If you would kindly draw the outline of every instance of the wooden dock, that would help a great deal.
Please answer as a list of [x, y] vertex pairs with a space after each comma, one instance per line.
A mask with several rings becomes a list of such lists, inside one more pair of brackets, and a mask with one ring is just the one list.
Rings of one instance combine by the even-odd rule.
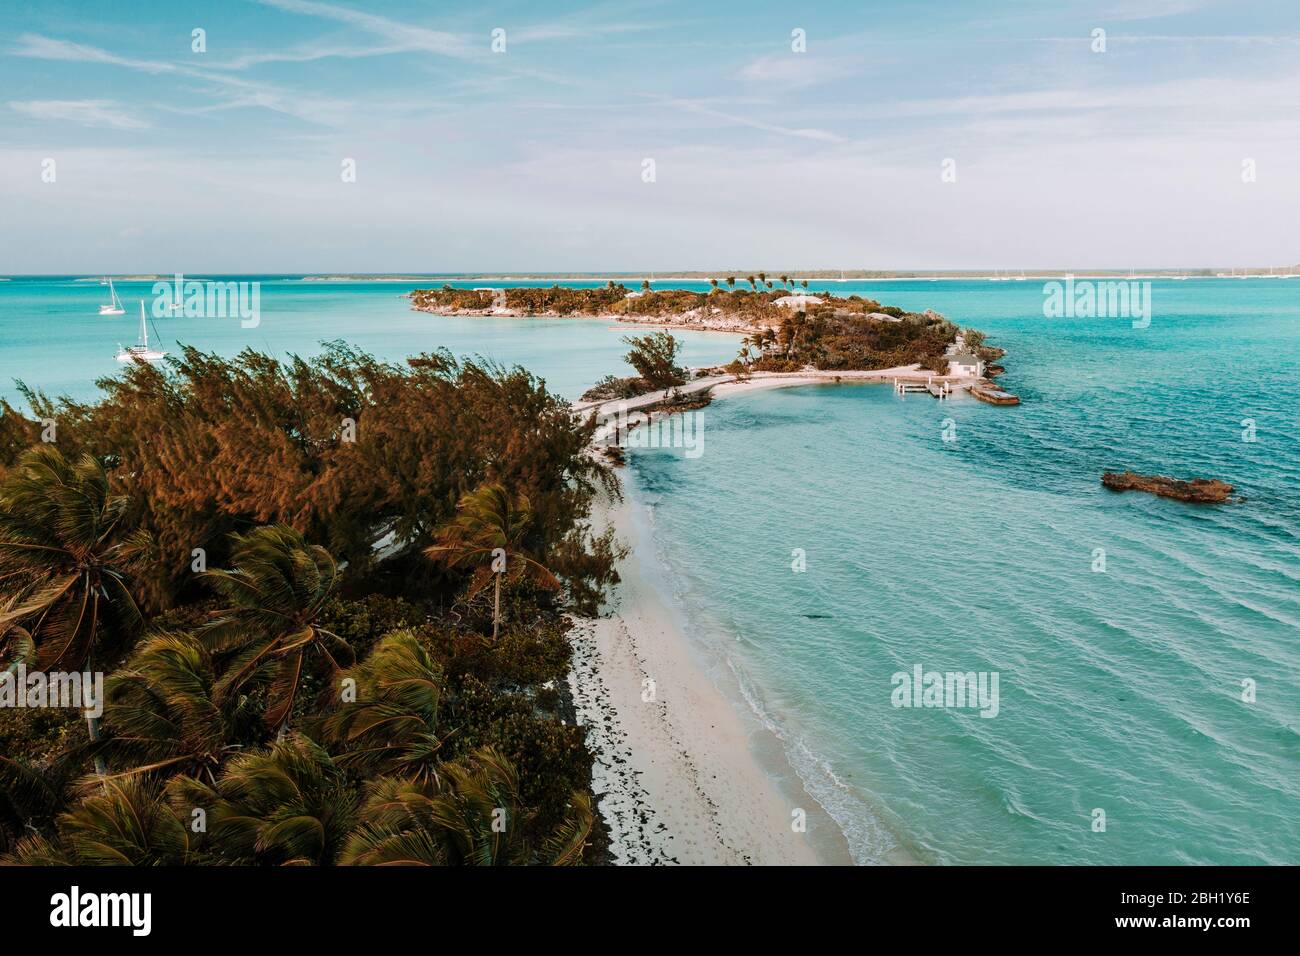
[[928, 394], [941, 401], [949, 399], [955, 391], [960, 390], [963, 386], [959, 385], [955, 386], [950, 381], [935, 382], [928, 377], [926, 381], [899, 379], [894, 379], [894, 391], [902, 398], [911, 393]]

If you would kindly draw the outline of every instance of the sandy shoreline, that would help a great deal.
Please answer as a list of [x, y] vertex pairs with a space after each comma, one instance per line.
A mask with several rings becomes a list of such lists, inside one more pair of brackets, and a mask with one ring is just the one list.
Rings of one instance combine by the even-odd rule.
[[[634, 552], [619, 568], [622, 579], [607, 605], [612, 617], [577, 620], [571, 635], [575, 657], [570, 682], [579, 722], [588, 728], [588, 741], [594, 753], [593, 786], [610, 829], [613, 861], [622, 864], [781, 864], [852, 863], [845, 840], [833, 821], [801, 787], [793, 773], [775, 775], [756, 758], [754, 750], [780, 755], [780, 742], [715, 684], [702, 649], [692, 645], [652, 575], [652, 547], [643, 507], [631, 492], [621, 503], [601, 497], [592, 518], [597, 531], [611, 524]], [[792, 824], [797, 809], [806, 813], [806, 832], [796, 833]]]
[[[854, 860], [842, 829], [807, 790], [787, 758], [782, 739], [760, 720], [742, 696], [733, 672], [689, 637], [660, 571], [648, 514], [629, 471], [622, 472], [623, 502], [601, 495], [593, 506], [592, 523], [597, 533], [609, 526], [632, 551], [619, 567], [621, 581], [611, 594], [604, 619], [578, 619], [570, 635], [574, 649], [570, 685], [579, 722], [588, 728], [588, 741], [594, 753], [593, 786], [610, 833], [612, 858], [617, 864], [852, 864]], [[699, 382], [719, 398], [787, 386], [883, 382], [918, 374], [912, 367], [852, 373], [758, 373], [744, 381]], [[917, 860], [896, 845], [879, 862], [909, 865]], [[796, 834], [791, 825], [796, 810], [804, 811], [806, 830]], [[584, 403], [588, 412], [609, 413], [606, 403]]]

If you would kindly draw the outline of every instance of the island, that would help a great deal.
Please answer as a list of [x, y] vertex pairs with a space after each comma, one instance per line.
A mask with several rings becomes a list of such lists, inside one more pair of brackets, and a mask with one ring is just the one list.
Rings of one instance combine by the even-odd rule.
[[[983, 332], [962, 328], [935, 311], [912, 312], [856, 294], [844, 297], [825, 292], [808, 292], [806, 279], [797, 288], [788, 276], [780, 276], [781, 289], [763, 274], [744, 279], [749, 288], [735, 288], [735, 277], [712, 281], [710, 290], [652, 289], [647, 281], [636, 291], [613, 281], [595, 288], [538, 287], [421, 289], [409, 293], [413, 309], [439, 315], [551, 318], [598, 318], [665, 331], [673, 329], [740, 333], [740, 352], [730, 364], [701, 369], [682, 369], [679, 375], [606, 378], [583, 397], [588, 400], [625, 399], [701, 377], [775, 375], [818, 378], [857, 377], [846, 373], [887, 373], [897, 386], [946, 398], [955, 391], [979, 388], [1001, 399], [994, 404], [1015, 404], [1019, 400], [993, 385], [991, 378], [1001, 373], [1004, 350], [986, 344]], [[668, 341], [643, 342], [650, 351], [673, 348]]]

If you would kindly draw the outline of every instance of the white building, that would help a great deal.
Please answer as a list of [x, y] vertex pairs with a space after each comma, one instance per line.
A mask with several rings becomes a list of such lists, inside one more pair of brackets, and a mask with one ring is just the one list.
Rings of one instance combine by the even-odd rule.
[[962, 351], [949, 356], [948, 375], [966, 378], [975, 378], [982, 377], [984, 372], [984, 363], [973, 354], [966, 351]]
[[814, 304], [822, 304], [823, 300], [817, 296], [804, 294], [798, 294], [794, 295], [787, 295], [773, 300], [770, 304], [795, 309], [804, 309], [807, 305]]

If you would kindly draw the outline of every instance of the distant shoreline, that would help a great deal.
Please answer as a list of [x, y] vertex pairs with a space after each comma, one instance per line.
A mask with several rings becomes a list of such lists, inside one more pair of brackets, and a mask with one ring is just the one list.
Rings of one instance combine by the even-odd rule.
[[[890, 270], [812, 270], [786, 273], [793, 279], [823, 282], [876, 281], [1020, 281], [1059, 280], [1068, 276], [1078, 279], [1133, 279], [1137, 280], [1219, 278], [1255, 279], [1300, 277], [1300, 265], [1239, 267], [1225, 266], [1131, 270], [1127, 269], [1071, 268], [1020, 270], [965, 270], [943, 269]], [[733, 276], [740, 282], [748, 275], [758, 275], [758, 270], [678, 271], [547, 272], [385, 273], [254, 273], [205, 270], [200, 276], [184, 273], [189, 279], [216, 276], [224, 278], [256, 277], [312, 283], [349, 282], [391, 282], [396, 283], [442, 281], [453, 282], [488, 281], [524, 283], [533, 282], [604, 282], [608, 281], [701, 282]], [[70, 281], [97, 282], [107, 275], [118, 281], [158, 281], [171, 279], [175, 273], [138, 273], [120, 274], [102, 273], [42, 273], [2, 275], [0, 281], [65, 279]], [[781, 273], [765, 270], [768, 277]]]

